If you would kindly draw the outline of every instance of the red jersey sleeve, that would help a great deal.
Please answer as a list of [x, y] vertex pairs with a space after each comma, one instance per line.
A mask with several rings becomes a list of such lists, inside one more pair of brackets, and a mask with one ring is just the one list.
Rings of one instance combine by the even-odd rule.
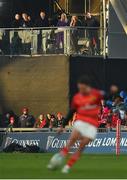
[[93, 93], [96, 98], [96, 104], [100, 105], [101, 104], [101, 100], [103, 100], [104, 95], [103, 91], [95, 90], [94, 89], [94, 93]]

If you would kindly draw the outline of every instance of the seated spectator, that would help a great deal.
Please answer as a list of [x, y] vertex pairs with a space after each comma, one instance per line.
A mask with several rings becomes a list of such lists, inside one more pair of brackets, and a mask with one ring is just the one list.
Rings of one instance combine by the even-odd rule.
[[18, 14], [16, 14], [15, 17], [15, 19], [12, 23], [12, 27], [15, 28], [20, 28], [21, 26], [21, 16]]
[[29, 111], [28, 108], [23, 108], [22, 113], [22, 114], [19, 118], [19, 127], [24, 128], [32, 128], [34, 126], [35, 120], [33, 116], [31, 115], [29, 115]]
[[62, 113], [59, 112], [57, 115], [57, 119], [56, 117], [57, 123], [57, 127], [61, 127], [63, 124], [64, 118], [62, 114]]
[[13, 126], [14, 127], [18, 127], [18, 116], [12, 111], [8, 111], [10, 112], [5, 112], [7, 113], [3, 114], [2, 119], [2, 127], [6, 128], [9, 127], [11, 119], [12, 117], [14, 119]]
[[114, 100], [114, 101], [112, 105], [112, 111], [114, 112], [118, 112], [118, 114], [120, 110], [126, 110], [126, 107], [124, 103], [122, 98], [119, 96], [117, 96]]
[[120, 97], [123, 98], [125, 104], [127, 107], [127, 91], [125, 90], [126, 91], [121, 91], [120, 93]]
[[113, 100], [119, 95], [119, 89], [117, 85], [111, 85], [110, 89], [109, 98]]
[[30, 23], [28, 16], [26, 13], [22, 13], [22, 22], [21, 23], [22, 27], [27, 28], [31, 26]]
[[46, 120], [49, 128], [50, 125], [51, 117], [52, 115], [51, 114], [47, 114], [46, 116]]
[[106, 104], [108, 107], [112, 107], [112, 104], [116, 97], [119, 96], [119, 90], [118, 86], [114, 85], [111, 85], [110, 90], [106, 97]]
[[109, 122], [110, 118], [111, 113], [110, 115], [110, 109], [108, 107], [104, 107], [102, 110], [102, 111], [99, 117], [99, 128], [106, 128], [107, 122]]
[[10, 116], [11, 118], [10, 112], [8, 112], [4, 114], [2, 118], [2, 127], [7, 128], [10, 123]]
[[48, 124], [46, 118], [45, 119], [44, 114], [40, 114], [34, 125], [35, 128], [48, 128]]
[[113, 113], [112, 116], [111, 121], [111, 125], [110, 123], [111, 128], [116, 128], [117, 124], [117, 120], [119, 119], [119, 115], [117, 113]]
[[116, 114], [121, 120], [122, 125], [124, 122], [125, 117], [125, 113], [127, 109], [127, 108], [124, 102], [123, 103], [123, 99], [119, 96], [117, 96], [114, 101], [112, 108], [113, 115], [114, 114]]
[[49, 121], [50, 123], [51, 118], [51, 114], [47, 114], [46, 117], [47, 121]]
[[49, 128], [56, 128], [57, 126], [57, 121], [55, 115], [52, 114], [50, 120], [49, 124]]
[[10, 118], [10, 125], [9, 123], [8, 128], [13, 129], [11, 128], [15, 128], [14, 127], [15, 120], [13, 116], [11, 117]]
[[37, 27], [48, 27], [49, 25], [48, 19], [46, 15], [45, 11], [41, 11], [40, 14], [40, 16], [35, 25]]

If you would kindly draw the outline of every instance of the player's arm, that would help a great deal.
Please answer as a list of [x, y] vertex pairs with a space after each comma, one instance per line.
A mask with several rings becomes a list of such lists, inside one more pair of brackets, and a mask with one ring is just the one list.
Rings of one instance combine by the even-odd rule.
[[75, 98], [74, 96], [71, 104], [71, 107], [63, 121], [62, 127], [58, 130], [58, 133], [62, 132], [66, 125], [68, 125], [69, 120], [71, 120], [72, 119], [74, 114], [76, 111]]
[[64, 129], [66, 125], [68, 125], [69, 120], [73, 118], [73, 116], [76, 111], [77, 110], [71, 109], [70, 109], [67, 114], [63, 121], [63, 127]]
[[70, 109], [67, 114], [63, 122], [63, 128], [67, 125], [68, 125], [69, 120], [71, 120], [72, 119], [75, 112], [76, 112], [77, 106], [75, 102], [76, 102], [76, 96], [74, 96], [72, 100]]

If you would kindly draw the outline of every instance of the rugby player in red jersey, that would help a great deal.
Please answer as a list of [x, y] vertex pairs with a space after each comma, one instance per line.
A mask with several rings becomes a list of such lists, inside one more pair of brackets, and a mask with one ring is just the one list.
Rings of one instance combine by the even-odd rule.
[[86, 145], [87, 145], [96, 138], [97, 133], [97, 129], [99, 125], [98, 120], [98, 114], [100, 110], [101, 105], [101, 101], [103, 97], [102, 93], [103, 92], [96, 89], [92, 88], [89, 77], [85, 76], [80, 78], [77, 84], [79, 92], [73, 97], [71, 105], [69, 112], [64, 120], [63, 125], [64, 126], [59, 129], [59, 132], [62, 132], [64, 128], [68, 123], [71, 118], [72, 118], [74, 113], [76, 112], [76, 121], [75, 121], [71, 135], [67, 144], [59, 153], [55, 154], [49, 163], [48, 166], [49, 169], [53, 169], [62, 164], [63, 160], [68, 154], [71, 148], [75, 143], [77, 140], [81, 142], [76, 152], [73, 154], [71, 156], [67, 163], [62, 170], [63, 173], [68, 173], [71, 168], [79, 159]]

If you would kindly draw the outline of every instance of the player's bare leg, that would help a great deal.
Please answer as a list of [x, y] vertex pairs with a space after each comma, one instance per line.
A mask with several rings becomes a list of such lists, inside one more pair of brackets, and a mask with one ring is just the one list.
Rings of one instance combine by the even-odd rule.
[[[59, 165], [62, 165], [63, 162], [66, 156], [67, 156], [70, 149], [75, 143], [76, 141], [81, 139], [81, 137], [80, 133], [76, 130], [74, 129], [72, 132], [68, 142], [66, 146], [67, 147], [65, 147], [58, 153], [53, 156], [48, 165], [48, 169], [52, 169], [50, 170], [58, 168]], [[55, 162], [57, 158], [57, 165]]]
[[91, 139], [90, 139], [86, 137], [81, 137], [80, 140], [80, 145], [78, 149], [70, 158], [67, 163], [62, 170], [63, 173], [68, 173], [72, 166], [79, 160], [83, 150], [84, 150], [85, 146], [89, 144], [90, 141], [91, 143]]
[[65, 155], [66, 157], [68, 153], [71, 148], [75, 143], [76, 141], [81, 139], [81, 135], [78, 131], [74, 129], [72, 132], [68, 142], [66, 146], [66, 147], [63, 148], [60, 152], [61, 155], [65, 157]]

